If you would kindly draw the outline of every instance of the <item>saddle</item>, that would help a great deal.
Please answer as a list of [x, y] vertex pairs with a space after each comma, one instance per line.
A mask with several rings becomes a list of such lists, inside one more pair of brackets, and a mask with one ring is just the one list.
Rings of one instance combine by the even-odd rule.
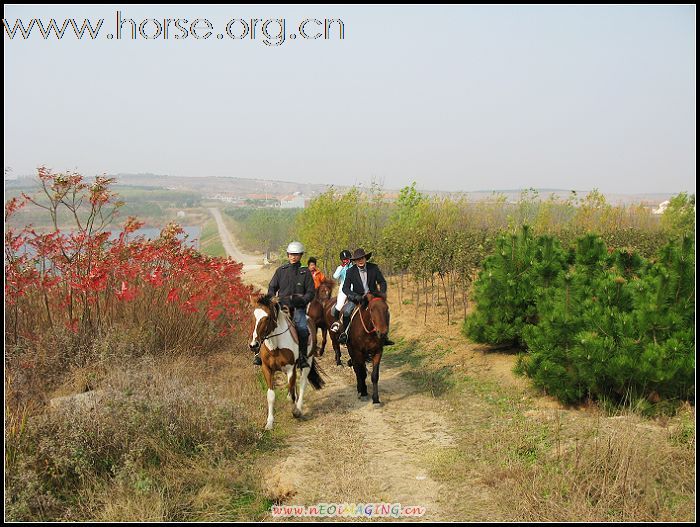
[[283, 306], [281, 310], [285, 317], [287, 323], [290, 329], [290, 333], [295, 343], [299, 345], [299, 340], [295, 324], [290, 314], [288, 306]]
[[[294, 342], [298, 345], [299, 343], [299, 339], [296, 327], [287, 306], [282, 306], [281, 311], [285, 317], [289, 328], [290, 333]], [[316, 328], [313, 320], [307, 317], [308, 323], [309, 337], [309, 341], [312, 345], [312, 353], [315, 353], [317, 347], [316, 332]]]

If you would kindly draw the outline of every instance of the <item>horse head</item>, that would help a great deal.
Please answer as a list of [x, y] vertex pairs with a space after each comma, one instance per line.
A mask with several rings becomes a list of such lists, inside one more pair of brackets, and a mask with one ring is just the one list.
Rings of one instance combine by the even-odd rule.
[[276, 299], [266, 295], [260, 295], [254, 303], [254, 318], [252, 339], [249, 345], [250, 349], [254, 351], [258, 350], [261, 344], [274, 330], [277, 326], [280, 306]]
[[317, 289], [316, 293], [316, 297], [319, 301], [323, 302], [330, 299], [332, 295], [333, 290], [335, 283], [333, 280], [325, 279], [321, 283]]
[[368, 293], [365, 298], [367, 299], [366, 308], [369, 312], [371, 321], [378, 336], [382, 341], [388, 336], [389, 328], [389, 308], [386, 299], [386, 294], [380, 293]]

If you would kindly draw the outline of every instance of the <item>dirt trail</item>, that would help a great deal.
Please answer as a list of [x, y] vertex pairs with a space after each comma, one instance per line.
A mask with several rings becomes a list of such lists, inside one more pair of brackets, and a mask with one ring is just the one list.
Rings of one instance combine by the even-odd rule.
[[[401, 375], [401, 369], [381, 365], [380, 388], [381, 406], [375, 408], [371, 401], [357, 399], [353, 369], [335, 365], [332, 355], [327, 354], [319, 360], [327, 377], [327, 384], [322, 390], [310, 393], [305, 406], [305, 416], [293, 425], [289, 456], [272, 469], [268, 484], [269, 494], [287, 504], [310, 505], [320, 503], [399, 503], [403, 505], [427, 507], [424, 519], [443, 520], [448, 518], [438, 501], [442, 486], [429, 476], [422, 458], [428, 449], [448, 447], [453, 444], [452, 431], [443, 406], [436, 400], [417, 393]], [[279, 405], [279, 411], [289, 412], [288, 404]]]
[[[379, 388], [382, 405], [375, 408], [371, 401], [362, 401], [357, 398], [354, 371], [346, 366], [336, 366], [329, 341], [327, 352], [319, 361], [327, 384], [322, 390], [316, 391], [309, 387], [305, 399], [304, 415], [301, 419], [292, 421], [286, 455], [267, 471], [266, 483], [270, 497], [289, 505], [313, 505], [319, 503], [399, 503], [403, 505], [427, 507], [422, 520], [450, 520], [449, 507], [440, 501], [444, 488], [430, 477], [424, 459], [430, 450], [449, 448], [454, 442], [447, 406], [440, 400], [418, 392], [409, 381], [402, 376], [402, 368], [382, 362]], [[259, 287], [265, 287], [274, 269], [261, 268], [252, 257], [240, 251], [221, 220], [219, 210], [211, 209], [217, 221], [227, 251], [235, 258], [239, 255], [246, 266], [245, 280]], [[483, 494], [483, 489], [479, 484], [465, 488], [462, 497], [477, 504]], [[280, 397], [275, 406], [276, 426], [281, 426], [279, 417], [291, 412], [291, 403]], [[280, 387], [286, 385], [281, 375], [276, 379]], [[347, 352], [343, 347], [343, 360], [347, 360]]]
[[219, 209], [214, 207], [208, 209], [216, 221], [220, 238], [228, 256], [244, 264], [244, 271], [250, 271], [262, 269], [262, 257], [245, 253], [238, 248], [233, 237], [228, 230], [224, 222]]

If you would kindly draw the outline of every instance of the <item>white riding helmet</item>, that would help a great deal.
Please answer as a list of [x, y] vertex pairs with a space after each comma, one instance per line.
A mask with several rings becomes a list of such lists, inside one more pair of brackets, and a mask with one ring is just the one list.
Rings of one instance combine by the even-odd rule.
[[302, 243], [297, 241], [294, 241], [288, 244], [286, 252], [292, 254], [303, 254], [305, 251], [304, 245]]

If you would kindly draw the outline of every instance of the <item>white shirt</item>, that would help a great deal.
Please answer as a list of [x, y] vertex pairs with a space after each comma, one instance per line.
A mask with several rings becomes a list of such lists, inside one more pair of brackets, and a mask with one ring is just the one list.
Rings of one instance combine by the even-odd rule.
[[364, 292], [365, 294], [369, 292], [369, 289], [367, 281], [367, 271], [366, 266], [362, 268], [357, 267], [360, 273], [360, 275], [364, 288]]

